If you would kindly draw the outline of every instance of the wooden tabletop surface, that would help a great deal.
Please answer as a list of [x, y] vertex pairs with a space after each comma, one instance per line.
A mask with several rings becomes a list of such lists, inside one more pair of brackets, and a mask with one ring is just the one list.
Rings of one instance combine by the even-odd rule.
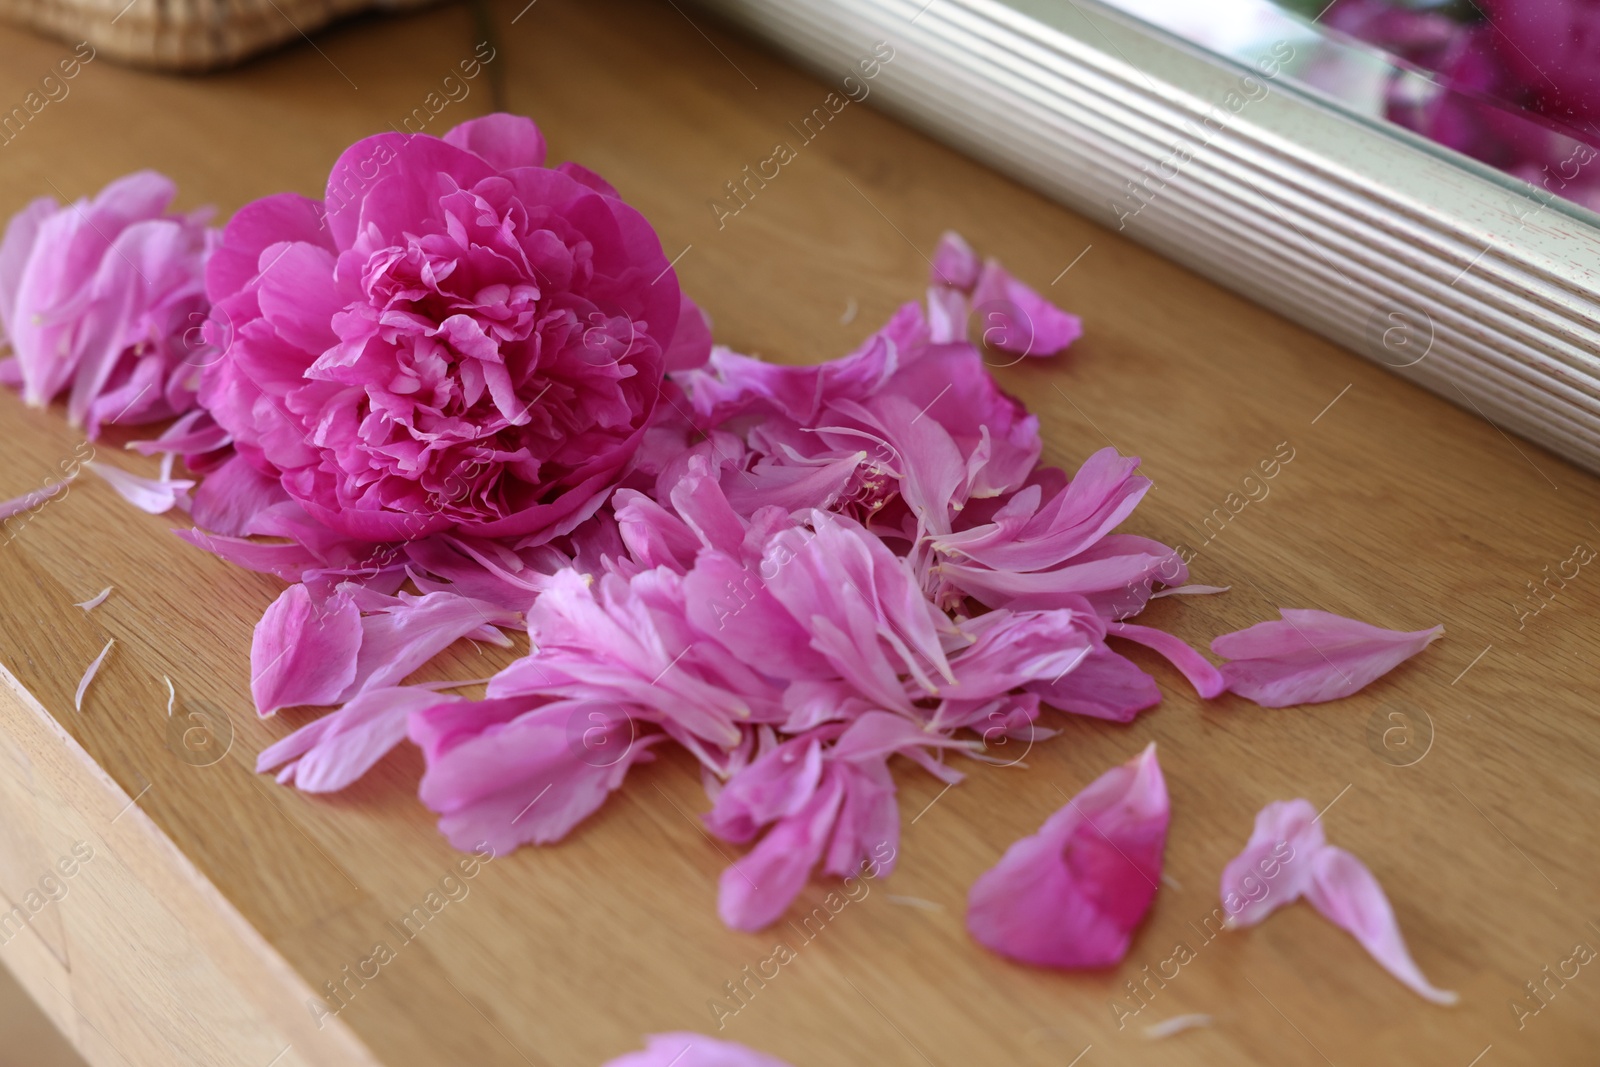
[[[247, 695], [250, 629], [282, 585], [201, 554], [169, 533], [182, 516], [146, 517], [87, 475], [0, 547], [0, 885], [12, 908], [78, 843], [94, 853], [0, 954], [93, 1064], [596, 1065], [658, 1030], [718, 1031], [708, 1004], [787, 938], [797, 953], [719, 1032], [804, 1067], [837, 1064], [1499, 1065], [1589, 1063], [1600, 1042], [1600, 968], [1574, 963], [1577, 945], [1600, 946], [1600, 717], [1594, 704], [1600, 575], [1584, 570], [1537, 613], [1518, 619], [1529, 589], [1599, 536], [1596, 479], [1025, 190], [865, 106], [851, 105], [736, 217], [719, 221], [708, 204], [833, 89], [685, 6], [659, 0], [517, 0], [492, 8], [495, 59], [429, 132], [499, 106], [537, 118], [553, 152], [602, 172], [651, 219], [723, 343], [779, 361], [839, 356], [921, 288], [936, 235], [951, 227], [1086, 320], [1086, 335], [1066, 357], [996, 371], [1041, 416], [1048, 460], [1071, 466], [1107, 443], [1140, 456], [1156, 487], [1125, 529], [1195, 548], [1194, 580], [1233, 587], [1225, 596], [1159, 600], [1149, 620], [1198, 644], [1291, 607], [1318, 607], [1399, 629], [1445, 624], [1445, 639], [1354, 699], [1271, 711], [1229, 697], [1203, 704], [1165, 663], [1133, 653], [1162, 683], [1164, 703], [1129, 727], [1069, 718], [1017, 768], [978, 767], [946, 794], [928, 775], [901, 772], [901, 868], [837, 915], [818, 938], [728, 932], [715, 917], [715, 880], [729, 856], [696, 822], [706, 803], [693, 765], [678, 753], [636, 770], [602, 810], [557, 847], [518, 850], [454, 881], [457, 860], [414, 795], [421, 758], [407, 750], [341, 796], [309, 798], [252, 773], [255, 753], [305, 719], [302, 712], [259, 723]], [[228, 74], [179, 80], [92, 63], [0, 153], [0, 213], [44, 193], [77, 198], [130, 170], [154, 166], [177, 179], [185, 207], [214, 202], [225, 216], [250, 199], [286, 189], [315, 194], [344, 145], [403, 120], [485, 36], [468, 7], [450, 6], [401, 17], [360, 19]], [[1174, 810], [1163, 887], [1124, 964], [1109, 973], [1054, 973], [1016, 966], [979, 948], [963, 930], [964, 896], [975, 877], [1086, 782], [1157, 740]], [[1302, 795], [1321, 808], [1330, 840], [1362, 856], [1386, 888], [1419, 965], [1436, 984], [1462, 993], [1455, 1009], [1425, 1004], [1303, 903], [1246, 932], [1207, 937], [1219, 875], [1265, 802]], [[59, 410], [29, 411], [7, 390], [0, 397], [0, 499], [34, 488], [84, 447]], [[19, 100], [70, 46], [0, 29], [0, 104]], [[1225, 526], [1203, 525], [1262, 460], [1289, 448], [1294, 458]], [[1181, 941], [1194, 956], [1118, 1029], [1126, 982], [1165, 969]], [[392, 926], [443, 884], [455, 892], [415, 939], [399, 945]], [[197, 756], [171, 723], [221, 715], [231, 736]], [[479, 677], [508, 658], [465, 645], [431, 675]], [[1151, 1042], [1145, 1026], [1191, 1011], [1212, 1015], [1212, 1026]], [[80, 674], [111, 637], [117, 641], [79, 713], [72, 698]], [[306, 1005], [331, 981], [352, 992], [335, 1020]], [[347, 977], [380, 943], [398, 947], [364, 985]], [[150, 470], [111, 433], [95, 448], [128, 469]], [[110, 583], [114, 594], [91, 614], [72, 607]], [[816, 881], [797, 907], [809, 911], [829, 888]]]

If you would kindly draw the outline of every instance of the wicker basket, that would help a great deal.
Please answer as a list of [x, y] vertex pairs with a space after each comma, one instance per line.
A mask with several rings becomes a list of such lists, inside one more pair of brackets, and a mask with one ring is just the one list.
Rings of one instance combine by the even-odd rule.
[[131, 0], [0, 0], [0, 18], [70, 42], [88, 41], [99, 55], [132, 65], [178, 71], [200, 71], [227, 66], [317, 30], [336, 19], [368, 10], [396, 10], [424, 6], [433, 0]]

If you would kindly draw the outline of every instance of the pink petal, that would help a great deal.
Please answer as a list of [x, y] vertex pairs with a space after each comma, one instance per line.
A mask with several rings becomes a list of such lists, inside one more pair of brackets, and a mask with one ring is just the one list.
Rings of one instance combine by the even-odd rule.
[[708, 828], [723, 839], [742, 844], [752, 840], [762, 827], [777, 819], [797, 813], [812, 797], [820, 783], [823, 769], [822, 741], [814, 734], [789, 739], [758, 758], [731, 777], [718, 795], [712, 810], [704, 819]]
[[[562, 838], [619, 787], [631, 765], [651, 758], [650, 747], [664, 738], [660, 733], [634, 739], [632, 722], [609, 705], [583, 701], [558, 701], [518, 712], [531, 703], [525, 698], [506, 699], [438, 705], [412, 717], [411, 736], [422, 746], [429, 765], [418, 790], [423, 803], [440, 814], [439, 827], [453, 846], [467, 851], [484, 843], [502, 855], [525, 843], [545, 844]], [[597, 744], [593, 731], [607, 730], [606, 745]]]
[[1313, 858], [1325, 845], [1325, 837], [1314, 807], [1304, 798], [1270, 803], [1257, 814], [1253, 831], [1244, 850], [1227, 864], [1222, 875], [1220, 893], [1230, 926], [1254, 926], [1274, 910], [1302, 897], [1311, 883]]
[[443, 135], [444, 142], [476, 154], [498, 170], [505, 170], [521, 167], [540, 167], [544, 165], [547, 150], [545, 140], [537, 125], [526, 117], [502, 113], [493, 113], [461, 123]]
[[1103, 774], [1047, 820], [1038, 833], [1015, 842], [996, 865], [975, 881], [969, 896], [967, 928], [980, 943], [1001, 954], [1034, 965], [1075, 968], [1106, 967], [1123, 959], [1130, 945], [1132, 932], [1147, 912], [1156, 893], [1171, 810], [1153, 743], [1134, 759]]
[[485, 626], [511, 625], [517, 621], [517, 614], [493, 604], [447, 592], [436, 592], [417, 597], [405, 597], [380, 613], [366, 616], [360, 620], [361, 640], [354, 673], [342, 698], [347, 699], [365, 690], [397, 684], [456, 641]]
[[1063, 711], [1121, 722], [1130, 722], [1139, 712], [1160, 703], [1160, 692], [1154, 679], [1132, 662], [1112, 651], [1101, 642], [1094, 646], [1078, 665], [1057, 679], [1032, 682], [1026, 688], [1044, 702]]
[[1401, 935], [1392, 909], [1381, 887], [1368, 868], [1348, 851], [1327, 845], [1312, 857], [1310, 883], [1305, 894], [1315, 908], [1327, 918], [1353, 935], [1381, 965], [1400, 981], [1426, 999], [1441, 1005], [1455, 1004], [1459, 998], [1456, 993], [1439, 989], [1428, 982], [1412, 959]]
[[109, 596], [113, 589], [113, 586], [107, 586], [93, 597], [83, 602], [78, 602], [73, 606], [77, 606], [87, 612], [94, 609], [104, 602]]
[[722, 1041], [691, 1032], [672, 1032], [648, 1035], [645, 1050], [625, 1054], [607, 1062], [603, 1067], [791, 1067], [788, 1063], [731, 1042]]
[[0, 503], [0, 523], [16, 515], [37, 508], [54, 496], [74, 479], [68, 477], [50, 483], [39, 489], [28, 492]]
[[1021, 355], [1050, 356], [1064, 349], [1082, 334], [1081, 319], [1063, 311], [1007, 272], [995, 259], [986, 262], [972, 294], [973, 310], [985, 328], [984, 342], [996, 348]]
[[940, 237], [931, 261], [930, 284], [937, 286], [946, 286], [963, 291], [970, 291], [977, 284], [980, 264], [978, 256], [964, 238], [954, 231], [945, 231]]
[[1221, 670], [1230, 690], [1267, 708], [1337, 700], [1357, 691], [1416, 654], [1444, 632], [1442, 626], [1410, 632], [1388, 630], [1318, 610], [1280, 609], [1281, 620], [1259, 623], [1244, 630], [1219, 636], [1211, 642], [1212, 652], [1231, 660]]
[[230, 536], [240, 536], [256, 532], [251, 526], [255, 516], [269, 507], [290, 499], [276, 478], [264, 475], [242, 456], [235, 455], [220, 466], [208, 473], [195, 493], [191, 513], [196, 525], [214, 533]]
[[810, 873], [822, 857], [844, 797], [845, 785], [840, 773], [832, 768], [808, 802], [799, 811], [778, 821], [755, 848], [724, 871], [719, 880], [718, 911], [723, 922], [733, 930], [756, 931], [776, 921], [805, 886]]
[[90, 664], [82, 676], [75, 692], [75, 707], [78, 712], [82, 710], [83, 697], [114, 644], [114, 638], [110, 638], [101, 652]]
[[258, 714], [265, 717], [284, 707], [306, 704], [329, 704], [337, 702], [356, 676], [358, 650], [362, 643], [362, 619], [348, 592], [341, 590], [319, 604], [303, 583], [289, 586], [269, 607], [255, 628], [251, 652], [251, 688]]
[[138, 476], [102, 461], [87, 461], [84, 465], [100, 476], [125, 500], [137, 508], [150, 514], [163, 514], [187, 499], [187, 490], [196, 485], [193, 480], [164, 478], [152, 479]]
[[671, 372], [689, 371], [704, 366], [710, 356], [713, 344], [710, 319], [687, 294], [681, 294], [681, 308], [676, 329], [664, 355], [666, 371]]
[[1108, 634], [1126, 639], [1153, 649], [1165, 657], [1184, 674], [1202, 698], [1210, 699], [1219, 695], [1228, 687], [1223, 675], [1197, 651], [1177, 637], [1149, 627], [1135, 624], [1115, 622], [1108, 629]]
[[293, 784], [305, 792], [328, 792], [341, 790], [363, 775], [406, 736], [410, 714], [453, 700], [423, 687], [386, 687], [364, 691], [341, 708], [310, 723], [260, 752], [255, 770], [262, 774], [283, 763], [290, 764], [278, 781]]
[[[42, 224], [59, 210], [59, 205], [53, 198], [45, 197], [31, 201], [8, 222], [3, 239], [0, 239], [0, 332], [9, 335], [13, 327], [18, 289], [22, 283], [23, 274], [33, 250]], [[20, 384], [20, 367], [19, 380], [10, 384]]]

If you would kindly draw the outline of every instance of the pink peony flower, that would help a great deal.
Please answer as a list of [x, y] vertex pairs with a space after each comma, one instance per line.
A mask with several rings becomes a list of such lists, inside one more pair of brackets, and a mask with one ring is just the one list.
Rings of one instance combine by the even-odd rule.
[[1233, 926], [1253, 926], [1279, 908], [1305, 896], [1319, 913], [1354, 936], [1385, 969], [1426, 1000], [1445, 1005], [1456, 1003], [1458, 995], [1430, 984], [1410, 956], [1387, 897], [1371, 872], [1351, 853], [1327, 844], [1314, 807], [1304, 799], [1273, 802], [1259, 812], [1247, 847], [1225, 867], [1221, 881], [1221, 896]]
[[[573, 164], [545, 168], [543, 138], [530, 119], [495, 114], [463, 124], [441, 138], [385, 133], [355, 143], [333, 166], [324, 203], [286, 193], [248, 204], [231, 220], [205, 277], [215, 308], [207, 334], [228, 351], [203, 377], [201, 399], [265, 489], [239, 476], [232, 490], [267, 497], [277, 487], [321, 524], [358, 541], [409, 541], [443, 531], [537, 542], [568, 532], [596, 511], [633, 457], [656, 410], [665, 369], [695, 365], [709, 347], [704, 320], [686, 301], [650, 224], [599, 177]], [[197, 500], [200, 515], [224, 506]]]
[[673, 1032], [648, 1035], [645, 1050], [626, 1054], [608, 1061], [603, 1067], [791, 1067], [785, 1062], [732, 1042], [722, 1041], [691, 1032]]
[[1081, 968], [1111, 966], [1126, 955], [1133, 931], [1154, 901], [1171, 810], [1153, 742], [1136, 758], [1103, 774], [1046, 821], [1038, 833], [1013, 843], [996, 866], [979, 877], [970, 891], [966, 925], [974, 937], [988, 948], [1019, 961], [1042, 966]]
[[20, 386], [26, 403], [44, 406], [66, 390], [69, 416], [93, 440], [105, 423], [149, 423], [187, 412], [193, 405], [201, 366], [217, 356], [200, 338], [208, 309], [202, 273], [215, 233], [204, 226], [207, 211], [183, 216], [168, 211], [177, 190], [169, 178], [144, 170], [111, 183], [94, 198], [63, 207], [49, 197], [32, 202], [12, 219], [0, 244], [0, 323], [15, 355], [0, 377]]

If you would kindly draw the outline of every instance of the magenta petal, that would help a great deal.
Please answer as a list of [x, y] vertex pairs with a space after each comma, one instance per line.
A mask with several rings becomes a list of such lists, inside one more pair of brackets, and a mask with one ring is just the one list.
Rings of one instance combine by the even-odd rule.
[[1304, 798], [1270, 803], [1257, 814], [1253, 831], [1244, 850], [1226, 865], [1221, 880], [1220, 896], [1232, 926], [1254, 926], [1276, 909], [1294, 901], [1304, 894], [1311, 882], [1313, 857], [1325, 846], [1325, 837], [1314, 807]]
[[428, 689], [396, 687], [367, 690], [339, 709], [310, 723], [265, 749], [258, 757], [256, 769], [259, 774], [290, 761], [294, 761], [280, 781], [291, 782], [305, 792], [329, 792], [343, 789], [364, 774], [406, 736], [410, 714], [452, 700]]
[[1134, 624], [1117, 622], [1110, 625], [1108, 634], [1126, 639], [1153, 649], [1165, 657], [1184, 674], [1202, 698], [1212, 699], [1228, 688], [1223, 675], [1197, 651], [1177, 637], [1152, 628]]
[[197, 526], [209, 531], [227, 536], [240, 536], [252, 533], [251, 523], [257, 514], [268, 507], [290, 499], [276, 479], [263, 474], [243, 457], [236, 455], [205, 476], [194, 494], [192, 516]]
[[442, 139], [448, 143], [478, 155], [497, 170], [506, 170], [518, 167], [539, 167], [544, 165], [547, 150], [545, 140], [537, 125], [526, 117], [502, 113], [492, 113], [462, 123], [443, 135]]
[[1081, 320], [1055, 306], [1029, 287], [1009, 274], [996, 260], [990, 259], [985, 264], [972, 294], [974, 312], [985, 326], [984, 342], [1000, 349], [1021, 355], [1050, 356], [1067, 347], [1082, 334]]
[[979, 257], [964, 238], [954, 231], [946, 231], [939, 239], [931, 262], [930, 283], [936, 286], [947, 286], [964, 292], [972, 290], [978, 280], [980, 264]]
[[1078, 665], [1057, 679], [1030, 683], [1025, 688], [1046, 703], [1063, 711], [1121, 722], [1129, 722], [1140, 712], [1160, 703], [1160, 692], [1154, 679], [1132, 662], [1112, 651], [1101, 642], [1093, 647]]
[[1105, 967], [1122, 960], [1130, 945], [1132, 932], [1154, 902], [1171, 808], [1153, 743], [1134, 759], [1103, 774], [1047, 820], [1038, 833], [1015, 842], [996, 865], [975, 881], [969, 896], [967, 928], [979, 942], [999, 953], [1028, 964], [1069, 968]]
[[628, 1053], [607, 1062], [603, 1067], [791, 1067], [788, 1063], [731, 1042], [722, 1041], [691, 1032], [671, 1032], [648, 1035], [645, 1050]]
[[777, 920], [799, 894], [828, 843], [844, 794], [844, 779], [836, 772], [825, 775], [822, 785], [799, 811], [779, 821], [755, 848], [724, 871], [719, 880], [718, 910], [723, 922], [732, 929], [755, 932]]
[[1444, 632], [1442, 626], [1413, 632], [1393, 631], [1321, 611], [1300, 609], [1280, 609], [1281, 620], [1262, 622], [1241, 631], [1222, 635], [1212, 641], [1211, 651], [1230, 660], [1221, 670], [1230, 690], [1267, 708], [1335, 700], [1352, 694], [1416, 654]]
[[338, 701], [355, 676], [358, 649], [363, 641], [360, 614], [347, 592], [339, 592], [319, 604], [305, 585], [295, 584], [286, 589], [268, 608], [255, 628], [251, 652], [251, 688], [258, 714], [267, 717], [280, 708], [304, 704], [330, 704]]
[[682, 294], [680, 312], [676, 329], [664, 355], [665, 369], [669, 372], [689, 371], [703, 367], [710, 357], [713, 341], [710, 319], [687, 294]]
[[361, 618], [362, 638], [355, 670], [345, 699], [365, 690], [397, 684], [457, 640], [485, 626], [505, 626], [517, 622], [517, 613], [490, 603], [447, 592], [433, 592], [420, 597], [405, 598], [384, 611]]
[[1311, 858], [1311, 875], [1306, 895], [1314, 907], [1331, 921], [1353, 935], [1381, 965], [1400, 981], [1426, 999], [1441, 1005], [1454, 1004], [1459, 999], [1457, 993], [1439, 989], [1427, 981], [1411, 957], [1400, 932], [1392, 909], [1381, 887], [1368, 868], [1348, 851], [1327, 845]]

